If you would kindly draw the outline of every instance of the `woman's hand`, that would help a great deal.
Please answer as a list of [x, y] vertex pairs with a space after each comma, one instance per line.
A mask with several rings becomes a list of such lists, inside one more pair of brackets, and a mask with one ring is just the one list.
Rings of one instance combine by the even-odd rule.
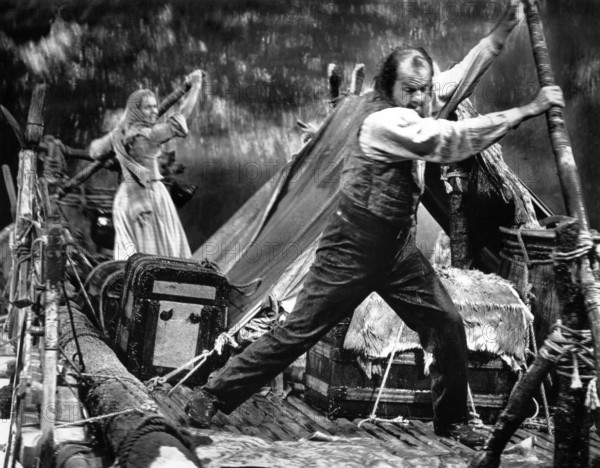
[[201, 87], [203, 82], [204, 73], [201, 69], [197, 69], [188, 74], [185, 80], [185, 82], [199, 88]]
[[196, 69], [186, 76], [185, 81], [187, 84], [191, 84], [191, 89], [186, 94], [186, 96], [180, 108], [181, 113], [186, 119], [190, 117], [199, 97], [205, 74], [201, 69]]

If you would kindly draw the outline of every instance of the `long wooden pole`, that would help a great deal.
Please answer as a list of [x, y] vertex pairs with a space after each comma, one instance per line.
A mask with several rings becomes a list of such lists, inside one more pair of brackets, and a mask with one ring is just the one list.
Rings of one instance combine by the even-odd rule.
[[[588, 231], [588, 217], [585, 209], [581, 182], [572, 151], [570, 140], [565, 123], [562, 109], [554, 105], [546, 114], [551, 143], [555, 158], [562, 191], [568, 215], [580, 220], [582, 230]], [[540, 86], [552, 86], [556, 84], [550, 62], [549, 55], [536, 0], [524, 0], [525, 10]]]
[[[562, 109], [553, 107], [547, 114], [547, 118], [551, 141], [557, 165], [558, 173], [568, 214], [579, 219], [582, 233], [587, 234], [589, 227], [588, 219], [584, 204], [582, 186], [572, 152], [569, 138], [562, 114]], [[582, 257], [581, 262], [581, 283], [587, 316], [593, 339], [595, 370], [596, 378], [600, 382], [600, 288], [595, 280], [588, 257]], [[530, 32], [530, 36], [540, 82], [542, 86], [554, 84], [554, 78], [550, 63], [548, 51], [536, 2], [532, 0], [524, 0], [526, 16]]]
[[[588, 234], [589, 225], [583, 199], [581, 182], [578, 174], [561, 108], [553, 107], [546, 113], [552, 148], [556, 162], [567, 213], [579, 221], [559, 226], [565, 233], [557, 231], [558, 249], [571, 243], [570, 250], [574, 250], [575, 239], [569, 240], [568, 230], [573, 226], [584, 234]], [[583, 328], [586, 318], [582, 311], [584, 303], [594, 343], [594, 351], [596, 376], [600, 378], [600, 289], [591, 269], [589, 260], [585, 255], [580, 261], [582, 285], [581, 291], [569, 278], [573, 267], [555, 262], [556, 279], [561, 285], [561, 316], [572, 329]], [[585, 393], [571, 385], [565, 378], [561, 378], [557, 416], [556, 421], [558, 431], [555, 438], [555, 449], [554, 466], [582, 467], [587, 466], [589, 455], [589, 443], [586, 432], [581, 432]], [[518, 425], [502, 423], [504, 419], [520, 423], [523, 419], [522, 410], [509, 411], [511, 405], [516, 408], [516, 403], [522, 404], [531, 397], [531, 388], [525, 395], [518, 395], [515, 390], [484, 449], [470, 464], [471, 468], [484, 468], [498, 467], [500, 460], [500, 455], [506, 443]], [[555, 84], [546, 43], [536, 2], [532, 0], [523, 0], [524, 4], [540, 86], [551, 86]], [[530, 368], [523, 380], [527, 379], [531, 372]], [[543, 358], [538, 354], [536, 363]]]

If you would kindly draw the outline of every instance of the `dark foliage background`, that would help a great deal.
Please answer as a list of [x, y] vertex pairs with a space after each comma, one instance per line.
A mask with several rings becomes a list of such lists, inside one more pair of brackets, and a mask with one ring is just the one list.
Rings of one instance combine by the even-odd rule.
[[[265, 0], [82, 1], [0, 0], [0, 100], [24, 125], [33, 85], [43, 79], [52, 84], [46, 112], [47, 131], [70, 145], [83, 147], [109, 127], [110, 118], [123, 106], [128, 95], [139, 86], [148, 86], [164, 96], [186, 73], [199, 66], [207, 71], [210, 77], [199, 109], [190, 125], [191, 136], [177, 145], [177, 159], [187, 166], [185, 178], [201, 187], [180, 213], [194, 250], [300, 147], [300, 136], [294, 124], [297, 118], [318, 124], [327, 113], [325, 78], [327, 63], [334, 62], [343, 68], [346, 86], [355, 63], [366, 63], [366, 84], [370, 84], [380, 58], [400, 41], [425, 46], [443, 70], [459, 60], [500, 18], [505, 1], [307, 0], [303, 1]], [[568, 103], [565, 114], [582, 179], [593, 228], [600, 226], [598, 145], [600, 137], [595, 129], [600, 111], [600, 32], [596, 26], [600, 4], [591, 0], [559, 0], [540, 2], [557, 82], [563, 87]], [[474, 103], [481, 113], [526, 103], [538, 89], [526, 27], [523, 23], [474, 95]], [[514, 170], [559, 214], [564, 210], [544, 118], [528, 122], [503, 140], [505, 157]], [[16, 175], [17, 144], [3, 121], [0, 125], [1, 161], [10, 163]], [[9, 222], [5, 189], [0, 190], [0, 212], [2, 226]], [[90, 183], [100, 187], [115, 182], [111, 174], [102, 174]]]

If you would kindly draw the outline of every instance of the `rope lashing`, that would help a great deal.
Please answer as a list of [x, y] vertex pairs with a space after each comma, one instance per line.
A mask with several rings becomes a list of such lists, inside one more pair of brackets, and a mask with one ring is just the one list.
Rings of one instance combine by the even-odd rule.
[[444, 184], [445, 189], [447, 194], [454, 192], [455, 188], [450, 184], [449, 179], [456, 178], [457, 191], [462, 192], [464, 191], [463, 180], [467, 180], [469, 178], [469, 174], [463, 170], [457, 169], [449, 171], [449, 165], [443, 165], [441, 170], [440, 179]]
[[468, 400], [471, 407], [470, 416], [471, 420], [468, 422], [476, 427], [483, 427], [484, 424], [479, 414], [477, 413], [475, 404], [471, 389], [469, 384], [467, 383]]
[[552, 256], [554, 261], [571, 261], [585, 256], [589, 254], [594, 248], [594, 243], [592, 238], [590, 232], [586, 230], [587, 231], [581, 231], [579, 234], [577, 245], [575, 249], [571, 251], [567, 252], [554, 252]]
[[585, 405], [589, 410], [593, 411], [600, 407], [600, 399], [598, 398], [597, 385], [597, 378], [595, 377], [589, 381], [587, 388], [585, 401]]
[[557, 366], [557, 373], [562, 376], [571, 378], [571, 388], [576, 389], [584, 387], [582, 381], [586, 381], [590, 382], [594, 377], [595, 368], [592, 337], [590, 330], [574, 330], [567, 327], [558, 322], [553, 328], [551, 333], [545, 342], [544, 346], [540, 351], [540, 356], [556, 364]]
[[92, 315], [96, 321], [100, 328], [103, 336], [107, 336], [106, 328], [104, 323], [104, 319], [102, 314], [95, 310], [87, 293], [84, 285], [78, 273], [74, 263], [68, 251], [67, 250], [66, 254], [68, 262], [75, 276], [79, 286], [82, 292], [87, 305], [89, 308]]
[[204, 365], [210, 355], [215, 354], [222, 355], [226, 346], [230, 346], [235, 349], [240, 347], [233, 337], [227, 333], [223, 333], [217, 337], [215, 344], [212, 350], [205, 350], [201, 353], [175, 369], [163, 376], [150, 379], [146, 384], [146, 386], [149, 392], [155, 391], [153, 390], [168, 381], [176, 375], [191, 367], [191, 370], [181, 379], [177, 383], [168, 393], [169, 396], [181, 385], [186, 381]]
[[143, 419], [137, 426], [120, 444], [117, 450], [117, 459], [114, 466], [126, 468], [131, 451], [136, 442], [144, 436], [154, 432], [161, 432], [170, 435], [179, 441], [184, 447], [190, 451], [195, 463], [201, 467], [200, 460], [197, 459], [191, 439], [186, 431], [182, 431], [163, 416], [156, 414], [150, 414]]
[[112, 418], [122, 415], [131, 413], [137, 410], [133, 408], [128, 409], [119, 411], [103, 415], [70, 422], [65, 423], [61, 424], [55, 426], [55, 429], [77, 426], [79, 425], [93, 423]]
[[[544, 382], [542, 382], [540, 387], [545, 419], [547, 428], [549, 433], [553, 433], [552, 419], [550, 413], [546, 390], [546, 386]], [[528, 327], [528, 346], [530, 344], [533, 349], [534, 355], [538, 355], [537, 339], [536, 341], [535, 333], [533, 327], [533, 322], [529, 322]], [[534, 397], [533, 401], [536, 405], [536, 411], [535, 416], [529, 419], [536, 418], [539, 411], [539, 405]]]

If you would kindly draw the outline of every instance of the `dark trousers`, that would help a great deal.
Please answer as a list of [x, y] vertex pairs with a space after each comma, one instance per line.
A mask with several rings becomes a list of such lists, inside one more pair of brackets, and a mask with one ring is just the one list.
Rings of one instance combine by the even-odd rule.
[[430, 264], [417, 248], [410, 228], [395, 232], [379, 220], [357, 210], [351, 205], [342, 203], [340, 209], [335, 213], [325, 231], [316, 253], [316, 258], [308, 274], [293, 311], [281, 326], [277, 326], [228, 362], [224, 368], [212, 374], [203, 389], [217, 400], [217, 408], [228, 414], [281, 372], [322, 338], [330, 329], [352, 312], [372, 291], [376, 291], [392, 308], [410, 328], [418, 333], [424, 349], [432, 353], [434, 358], [431, 368], [434, 420], [436, 432], [445, 432], [450, 423], [467, 421], [467, 347], [463, 322], [452, 301]]

